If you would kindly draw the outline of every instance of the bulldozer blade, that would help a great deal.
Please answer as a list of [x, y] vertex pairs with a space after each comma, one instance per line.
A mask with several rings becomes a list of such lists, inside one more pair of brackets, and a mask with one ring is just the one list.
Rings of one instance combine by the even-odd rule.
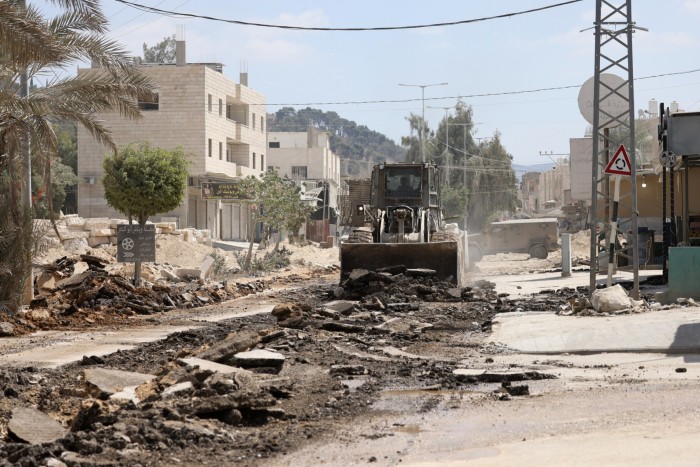
[[461, 262], [461, 255], [459, 251], [460, 242], [450, 241], [422, 243], [374, 243], [370, 244], [354, 243], [342, 243], [340, 249], [341, 281], [347, 278], [354, 269], [360, 269], [375, 270], [390, 266], [403, 265], [410, 269], [418, 268], [435, 270], [438, 278], [460, 284], [463, 280], [462, 276], [464, 268]]

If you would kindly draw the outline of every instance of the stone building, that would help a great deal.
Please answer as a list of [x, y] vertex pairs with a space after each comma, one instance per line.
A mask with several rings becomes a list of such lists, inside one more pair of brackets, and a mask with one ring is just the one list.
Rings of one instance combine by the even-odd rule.
[[[144, 118], [136, 121], [122, 118], [117, 111], [98, 115], [113, 133], [114, 140], [120, 147], [133, 142], [148, 141], [154, 146], [170, 149], [180, 146], [190, 155], [191, 165], [185, 200], [176, 210], [149, 219], [156, 221], [175, 221], [180, 228], [189, 227], [211, 230], [213, 239], [244, 240], [248, 238], [248, 224], [249, 214], [246, 206], [231, 200], [206, 200], [202, 198], [201, 182], [227, 182], [251, 175], [259, 176], [266, 168], [266, 103], [265, 96], [249, 87], [247, 73], [241, 73], [239, 84], [222, 74], [223, 65], [216, 63], [187, 63], [185, 59], [185, 42], [177, 40], [176, 64], [140, 64], [141, 71], [153, 79], [157, 88], [157, 98], [151, 102], [138, 102]], [[110, 151], [79, 126], [78, 137], [78, 214], [83, 217], [124, 217], [107, 205], [101, 181], [103, 160]], [[79, 76], [101, 72], [97, 66], [78, 70]]]

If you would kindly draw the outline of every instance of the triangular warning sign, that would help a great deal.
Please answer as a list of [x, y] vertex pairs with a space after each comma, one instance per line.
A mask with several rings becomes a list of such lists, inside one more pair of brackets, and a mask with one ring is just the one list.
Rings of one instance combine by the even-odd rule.
[[631, 166], [629, 158], [625, 149], [624, 145], [620, 145], [614, 156], [610, 161], [604, 171], [606, 174], [627, 175], [631, 175]]

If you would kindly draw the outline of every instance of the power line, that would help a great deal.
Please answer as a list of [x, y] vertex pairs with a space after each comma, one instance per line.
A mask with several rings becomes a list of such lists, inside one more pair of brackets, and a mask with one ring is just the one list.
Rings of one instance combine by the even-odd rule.
[[[137, 30], [142, 28], [160, 19], [161, 18], [157, 17], [156, 18], [133, 29], [127, 32], [117, 35], [116, 38], [119, 38], [132, 33]], [[175, 7], [174, 9], [177, 9], [183, 6], [191, 1], [192, 0], [186, 0]], [[135, 20], [137, 17], [132, 20], [131, 21]], [[141, 16], [146, 13], [142, 13], [144, 14], [138, 16]], [[127, 24], [129, 23], [124, 23]]]
[[[425, 98], [426, 101], [434, 100], [459, 99], [465, 98], [488, 97], [510, 95], [524, 94], [578, 88], [580, 90], [581, 84], [573, 85], [539, 88], [535, 89], [497, 92], [476, 94], [463, 95], [440, 97], [433, 97]], [[345, 105], [368, 104], [391, 103], [403, 103], [420, 101], [423, 99], [417, 98], [410, 99], [394, 99], [378, 100], [356, 101], [334, 102], [289, 103], [267, 103], [268, 106], [300, 106], [323, 105]], [[695, 73], [700, 72], [700, 68], [690, 70], [653, 75], [635, 78], [634, 81], [663, 77]]]
[[521, 15], [538, 12], [579, 2], [583, 0], [571, 0], [559, 3], [531, 9], [492, 16], [479, 18], [447, 22], [414, 25], [394, 26], [366, 27], [351, 27], [341, 28], [319, 27], [310, 27], [274, 24], [251, 22], [227, 19], [204, 15], [185, 13], [180, 13], [173, 11], [165, 10], [123, 0], [116, 0], [116, 1], [140, 10], [146, 12], [156, 13], [179, 18], [194, 18], [240, 25], [291, 30], [314, 31], [341, 31], [345, 32], [378, 31], [420, 29], [437, 27], [452, 26], [474, 23], [497, 19], [509, 18]]

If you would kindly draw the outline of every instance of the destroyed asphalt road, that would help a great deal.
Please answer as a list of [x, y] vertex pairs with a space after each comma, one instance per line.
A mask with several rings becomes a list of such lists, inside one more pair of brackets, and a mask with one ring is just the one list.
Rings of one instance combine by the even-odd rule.
[[[6, 359], [0, 372], [0, 436], [6, 441], [0, 448], [0, 465], [62, 465], [219, 465], [235, 462], [247, 465], [416, 464], [470, 460], [495, 465], [516, 455], [522, 438], [534, 441], [532, 448], [567, 445], [567, 437], [580, 437], [581, 443], [623, 438], [631, 426], [640, 426], [642, 435], [655, 426], [649, 420], [687, 421], [684, 434], [672, 429], [680, 442], [698, 427], [693, 391], [698, 379], [697, 359], [659, 355], [619, 359], [609, 356], [524, 356], [489, 336], [501, 313], [547, 311], [551, 319], [589, 321], [602, 327], [615, 320], [642, 315], [555, 316], [554, 312], [586, 295], [573, 286], [513, 299], [486, 280], [462, 289], [402, 270], [383, 275], [359, 271], [349, 282], [337, 284], [337, 272], [296, 281], [296, 288], [283, 283], [241, 299], [201, 308], [164, 310], [147, 316], [88, 308], [63, 316], [57, 311], [47, 319], [24, 317], [26, 323], [40, 329], [85, 329], [86, 318], [99, 341], [99, 328], [126, 332], [166, 325], [189, 327], [156, 340], [111, 353], [87, 351], [73, 363], [46, 369], [31, 363], [31, 347], [41, 352], [41, 336], [18, 338], [31, 341], [24, 359], [9, 365], [16, 342], [0, 339], [0, 356]], [[28, 417], [26, 409], [38, 410], [47, 417]], [[26, 433], [45, 433], [46, 438], [31, 440]], [[265, 310], [256, 309], [258, 298], [269, 305]], [[561, 464], [561, 458], [531, 457]], [[669, 395], [671, 402], [663, 403], [657, 392]], [[105, 282], [91, 281], [99, 289]]]

